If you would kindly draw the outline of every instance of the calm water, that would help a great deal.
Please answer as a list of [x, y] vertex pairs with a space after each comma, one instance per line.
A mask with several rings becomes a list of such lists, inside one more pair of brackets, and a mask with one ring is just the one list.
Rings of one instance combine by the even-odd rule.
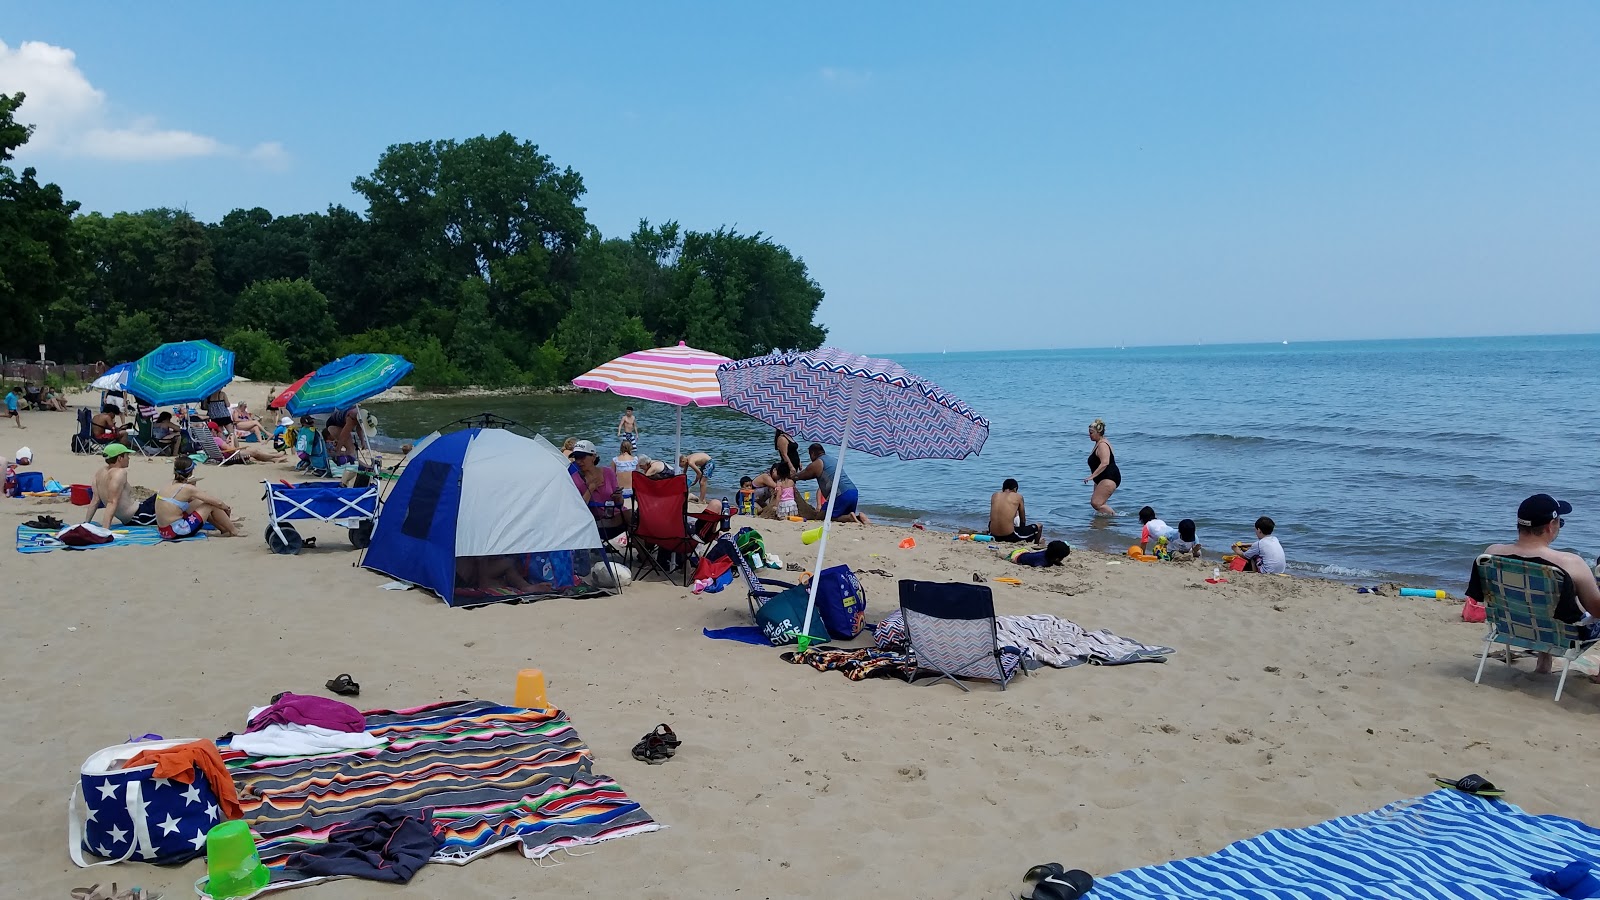
[[[1273, 517], [1294, 570], [1354, 580], [1402, 577], [1458, 591], [1474, 553], [1488, 542], [1513, 536], [1515, 507], [1526, 495], [1544, 490], [1575, 504], [1559, 545], [1593, 558], [1600, 544], [1600, 335], [899, 356], [896, 361], [954, 392], [992, 420], [991, 437], [981, 456], [958, 462], [884, 460], [853, 454], [846, 463], [869, 513], [888, 522], [925, 521], [940, 528], [983, 526], [989, 494], [1008, 476], [1020, 480], [1032, 517], [1075, 544], [1118, 550], [1138, 533], [1137, 509], [1152, 504], [1167, 522], [1195, 518], [1202, 541], [1215, 549], [1252, 536], [1250, 525], [1259, 514]], [[374, 405], [386, 434], [414, 436], [466, 414], [488, 410], [532, 426], [558, 444], [566, 435], [593, 439], [603, 450], [615, 447], [614, 424], [627, 401], [607, 394], [468, 399]], [[753, 473], [771, 462], [771, 430], [733, 411], [689, 408], [684, 414], [684, 447], [711, 451], [720, 466], [713, 494], [732, 494], [739, 474]], [[1121, 515], [1094, 522], [1088, 505], [1086, 424], [1097, 416], [1105, 420], [1125, 480], [1111, 502]], [[638, 412], [643, 452], [667, 457], [673, 449], [674, 409], [632, 400]]]

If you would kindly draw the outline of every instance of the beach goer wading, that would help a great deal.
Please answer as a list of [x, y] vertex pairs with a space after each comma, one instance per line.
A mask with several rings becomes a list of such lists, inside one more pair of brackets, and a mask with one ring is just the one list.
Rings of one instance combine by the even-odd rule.
[[1092, 482], [1094, 486], [1090, 502], [1097, 515], [1115, 515], [1115, 510], [1109, 506], [1109, 500], [1120, 484], [1121, 474], [1116, 463], [1112, 446], [1105, 438], [1106, 427], [1104, 421], [1097, 418], [1088, 427], [1088, 436], [1095, 444], [1087, 460], [1092, 475], [1084, 479], [1085, 485]]
[[[1555, 619], [1577, 625], [1587, 617], [1600, 617], [1600, 587], [1594, 574], [1579, 555], [1554, 549], [1552, 545], [1564, 525], [1564, 516], [1572, 513], [1571, 505], [1548, 494], [1537, 494], [1527, 498], [1519, 505], [1517, 513], [1517, 538], [1515, 542], [1490, 545], [1484, 549], [1483, 554], [1551, 564], [1566, 574], [1554, 612]], [[1483, 603], [1484, 594], [1474, 561], [1466, 596]], [[1546, 653], [1538, 653], [1535, 674], [1549, 674], [1552, 669], [1552, 657]], [[1600, 676], [1590, 676], [1591, 681], [1600, 683]], [[1600, 631], [1600, 626], [1590, 624], [1591, 629]]]
[[1037, 523], [1028, 523], [1024, 499], [1015, 478], [1006, 478], [1000, 491], [992, 494], [988, 528], [990, 536], [996, 541], [1014, 543], [1029, 540], [1040, 544], [1043, 540], [1042, 527]]

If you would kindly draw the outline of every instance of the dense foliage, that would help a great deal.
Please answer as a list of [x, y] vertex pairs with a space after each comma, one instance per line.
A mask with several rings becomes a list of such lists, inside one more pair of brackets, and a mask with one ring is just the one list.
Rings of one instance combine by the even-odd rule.
[[[55, 359], [112, 362], [135, 358], [163, 341], [208, 337], [236, 351], [240, 374], [274, 381], [296, 376], [344, 352], [400, 352], [417, 365], [410, 382], [422, 385], [553, 385], [624, 352], [679, 341], [737, 358], [780, 348], [814, 348], [826, 334], [813, 320], [823, 294], [801, 260], [760, 233], [698, 232], [642, 221], [631, 237], [607, 239], [585, 219], [582, 176], [555, 164], [532, 143], [502, 135], [396, 145], [384, 152], [372, 173], [352, 182], [368, 207], [365, 215], [336, 204], [323, 213], [274, 216], [265, 209], [234, 210], [212, 225], [172, 209], [81, 215], [54, 184], [39, 185], [31, 167], [19, 177], [0, 167], [0, 352], [27, 356], [42, 341]], [[29, 130], [14, 120], [23, 95], [0, 95], [0, 165], [27, 140]]]

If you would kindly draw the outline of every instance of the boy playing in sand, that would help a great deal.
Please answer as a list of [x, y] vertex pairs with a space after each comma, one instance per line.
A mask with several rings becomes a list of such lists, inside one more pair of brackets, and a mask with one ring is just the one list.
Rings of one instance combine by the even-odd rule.
[[1285, 574], [1287, 569], [1285, 555], [1278, 538], [1272, 535], [1276, 525], [1271, 518], [1263, 516], [1255, 522], [1257, 541], [1247, 546], [1241, 542], [1234, 545], [1235, 552], [1247, 560], [1247, 570], [1265, 574]]
[[13, 420], [19, 429], [26, 429], [20, 423], [19, 400], [14, 387], [5, 394], [6, 415]]
[[1067, 558], [1071, 551], [1070, 545], [1062, 541], [1056, 540], [1050, 542], [1044, 549], [1026, 550], [1020, 547], [1011, 551], [1006, 557], [1014, 564], [1037, 567], [1049, 567], [1061, 565]]
[[1192, 519], [1183, 519], [1178, 523], [1177, 536], [1169, 541], [1169, 548], [1172, 558], [1176, 560], [1183, 560], [1190, 559], [1197, 560], [1201, 558], [1203, 549], [1197, 539], [1196, 524]]
[[749, 476], [743, 476], [740, 481], [739, 490], [737, 496], [737, 508], [739, 513], [747, 515], [755, 515], [756, 511], [755, 504], [755, 490], [753, 479]]

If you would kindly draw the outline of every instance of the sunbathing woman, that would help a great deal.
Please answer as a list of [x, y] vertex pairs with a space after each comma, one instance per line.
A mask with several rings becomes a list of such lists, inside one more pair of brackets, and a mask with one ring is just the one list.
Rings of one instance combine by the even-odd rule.
[[271, 436], [259, 419], [249, 412], [246, 403], [240, 402], [234, 410], [233, 415], [233, 424], [236, 440], [243, 441], [242, 435], [255, 435], [257, 441], [271, 443]]
[[252, 462], [285, 462], [288, 456], [283, 452], [273, 450], [270, 444], [248, 443], [236, 442], [213, 427], [213, 431], [218, 447], [225, 456], [237, 453], [239, 459]]
[[157, 494], [155, 505], [156, 524], [161, 537], [167, 540], [178, 540], [198, 534], [206, 523], [213, 525], [221, 536], [238, 536], [242, 533], [231, 517], [231, 506], [201, 490], [191, 483], [194, 473], [195, 462], [187, 457], [179, 457], [174, 463], [173, 482]]

